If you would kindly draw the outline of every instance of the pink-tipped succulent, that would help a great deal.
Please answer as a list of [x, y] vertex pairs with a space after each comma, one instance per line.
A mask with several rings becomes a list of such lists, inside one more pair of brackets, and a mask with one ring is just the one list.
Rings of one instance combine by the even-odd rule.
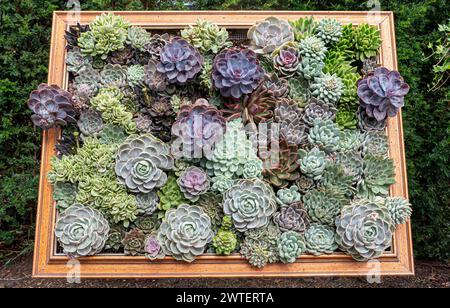
[[393, 118], [404, 105], [404, 98], [409, 92], [409, 86], [404, 80], [398, 71], [391, 71], [386, 68], [382, 67], [376, 69], [374, 72], [368, 75], [358, 83], [358, 95], [361, 101], [361, 105], [368, 116], [374, 118], [378, 121], [384, 121], [388, 116]]
[[189, 167], [183, 172], [177, 182], [179, 186], [181, 191], [183, 192], [185, 197], [192, 202], [196, 202], [200, 197], [200, 196], [208, 191], [210, 187], [210, 181], [206, 173], [203, 169], [196, 167]]
[[252, 93], [258, 86], [266, 73], [258, 63], [256, 54], [250, 50], [227, 49], [221, 52], [214, 60], [212, 76], [214, 82], [214, 86], [220, 91], [222, 96], [227, 97], [231, 97], [238, 99], [244, 95]]

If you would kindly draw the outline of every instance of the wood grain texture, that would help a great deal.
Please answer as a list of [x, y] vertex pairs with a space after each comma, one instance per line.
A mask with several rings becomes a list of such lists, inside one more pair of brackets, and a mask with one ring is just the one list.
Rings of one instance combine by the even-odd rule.
[[[342, 252], [318, 257], [306, 255], [302, 256], [293, 264], [271, 264], [262, 269], [253, 268], [238, 254], [226, 257], [207, 254], [202, 256], [190, 264], [176, 261], [168, 256], [164, 260], [151, 262], [142, 257], [131, 257], [120, 255], [100, 255], [81, 259], [81, 278], [154, 278], [177, 277], [294, 277], [321, 276], [364, 276], [377, 270], [382, 275], [414, 275], [414, 268], [410, 222], [398, 227], [394, 236], [392, 250], [386, 253], [377, 261], [366, 263], [356, 262]], [[390, 69], [397, 69], [396, 46], [395, 42], [394, 19], [392, 12], [336, 12], [244, 11], [235, 12], [227, 11], [189, 11], [179, 12], [154, 11], [150, 12], [114, 12], [125, 17], [131, 24], [151, 29], [177, 29], [193, 23], [198, 19], [208, 20], [229, 28], [246, 28], [271, 15], [290, 20], [312, 15], [315, 19], [334, 18], [345, 24], [350, 23], [355, 24], [368, 23], [380, 27], [383, 42], [380, 52], [380, 63]], [[41, 172], [37, 215], [35, 251], [32, 276], [40, 278], [56, 278], [65, 277], [70, 268], [66, 267], [68, 258], [56, 253], [55, 240], [53, 233], [56, 215], [56, 209], [52, 196], [52, 187], [45, 179], [50, 167], [50, 158], [55, 155], [54, 148], [57, 138], [60, 134], [59, 130], [53, 129], [43, 133]], [[71, 12], [54, 12], [48, 82], [67, 88], [68, 76], [65, 64], [65, 50], [64, 31], [77, 22], [84, 24], [91, 22], [95, 17], [104, 12], [82, 12], [77, 20]], [[408, 197], [402, 122], [401, 112], [397, 117], [389, 119], [387, 129], [390, 157], [394, 159], [397, 183], [391, 186], [390, 195]]]

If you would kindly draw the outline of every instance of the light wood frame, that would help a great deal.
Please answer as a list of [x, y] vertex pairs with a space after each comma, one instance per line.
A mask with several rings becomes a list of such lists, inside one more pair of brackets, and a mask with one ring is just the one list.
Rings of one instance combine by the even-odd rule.
[[[377, 262], [359, 263], [342, 253], [317, 257], [307, 255], [301, 256], [294, 264], [271, 264], [262, 269], [256, 269], [248, 264], [246, 260], [237, 255], [225, 257], [208, 254], [200, 257], [192, 264], [176, 261], [169, 256], [160, 261], [151, 262], [142, 257], [132, 257], [120, 255], [100, 255], [81, 259], [81, 278], [158, 278], [181, 277], [295, 277], [318, 276], [364, 276], [377, 270], [382, 275], [392, 275], [401, 276], [414, 275], [414, 265], [410, 222], [398, 227], [395, 233], [392, 250], [384, 254]], [[247, 28], [256, 22], [270, 16], [291, 20], [306, 16], [312, 16], [317, 19], [334, 18], [342, 22], [355, 24], [368, 23], [378, 26], [381, 31], [382, 45], [380, 56], [381, 64], [390, 69], [397, 69], [397, 62], [393, 12], [339, 12], [335, 11], [317, 12], [275, 11], [153, 11], [151, 12], [114, 12], [123, 16], [134, 25], [152, 29], [177, 29], [193, 23], [198, 19], [208, 20], [229, 28]], [[66, 265], [68, 260], [65, 256], [56, 253], [55, 240], [53, 235], [56, 213], [55, 205], [52, 199], [52, 188], [45, 178], [50, 168], [50, 158], [55, 155], [54, 148], [60, 131], [52, 129], [43, 133], [42, 155], [36, 229], [35, 252], [33, 266], [33, 277], [42, 278], [62, 278], [66, 276], [69, 269]], [[78, 21], [82, 24], [87, 24], [102, 12], [81, 12], [79, 18], [75, 18], [72, 12], [54, 12], [48, 82], [67, 88], [68, 78], [65, 62], [65, 47], [64, 32]], [[390, 195], [408, 197], [402, 122], [401, 112], [397, 117], [389, 119], [387, 130], [389, 141], [389, 152], [395, 163], [396, 183], [390, 187]]]

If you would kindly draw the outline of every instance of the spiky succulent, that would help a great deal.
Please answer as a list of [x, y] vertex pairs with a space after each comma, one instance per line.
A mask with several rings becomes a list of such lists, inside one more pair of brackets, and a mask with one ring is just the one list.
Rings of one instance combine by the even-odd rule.
[[134, 48], [140, 51], [145, 51], [145, 46], [149, 43], [151, 35], [150, 34], [146, 29], [139, 27], [131, 27], [128, 29], [128, 33], [127, 37], [126, 42]]
[[252, 93], [257, 88], [264, 76], [264, 71], [258, 63], [256, 55], [253, 51], [246, 49], [242, 50], [232, 49], [225, 49], [215, 57], [213, 65], [212, 78], [214, 82], [214, 86], [219, 90], [222, 96], [227, 97], [232, 97], [238, 99], [244, 95]]
[[181, 106], [176, 120], [172, 127], [172, 135], [178, 138], [175, 142], [183, 148], [178, 148], [178, 154], [173, 154], [178, 158], [184, 157], [189, 159], [196, 158], [200, 158], [204, 156], [210, 156], [214, 143], [220, 140], [225, 132], [225, 120], [221, 112], [215, 107], [209, 104], [207, 100], [203, 99], [198, 99], [194, 104]]
[[67, 42], [67, 44], [66, 49], [71, 50], [78, 47], [78, 40], [81, 35], [81, 33], [89, 31], [89, 25], [81, 25], [81, 24], [77, 22], [78, 23], [74, 26], [70, 27], [68, 31], [65, 31], [64, 39], [65, 38]]
[[152, 261], [158, 259], [162, 259], [166, 256], [165, 255], [162, 249], [161, 244], [157, 238], [157, 234], [151, 234], [146, 237], [146, 239], [144, 245], [144, 251], [146, 258]]
[[311, 17], [306, 17], [298, 18], [300, 19], [294, 21], [290, 21], [290, 23], [293, 28], [294, 33], [295, 41], [300, 41], [307, 37], [312, 36], [314, 35], [316, 27], [317, 27], [317, 23], [314, 19], [314, 17], [310, 16]]
[[355, 54], [356, 60], [362, 61], [369, 58], [376, 56], [381, 45], [381, 35], [380, 31], [376, 26], [367, 24], [362, 24], [355, 28], [352, 38], [353, 42], [353, 47]]
[[239, 180], [225, 193], [223, 207], [225, 215], [230, 215], [237, 230], [242, 232], [248, 230], [266, 226], [275, 212], [277, 207], [273, 190], [266, 182], [258, 179], [246, 179], [244, 180]]
[[353, 110], [339, 109], [336, 116], [336, 122], [338, 126], [341, 130], [352, 130], [356, 128], [357, 126], [357, 121], [358, 123], [356, 111]]
[[144, 246], [146, 237], [145, 233], [141, 230], [137, 229], [133, 229], [131, 230], [125, 234], [124, 238], [122, 240], [122, 244], [124, 248], [124, 251], [125, 255], [133, 256], [144, 255]]
[[136, 201], [138, 210], [138, 214], [143, 215], [152, 215], [156, 210], [159, 203], [159, 199], [156, 193], [155, 192], [151, 192], [149, 193], [145, 193], [147, 194], [140, 193], [136, 195]]
[[346, 152], [357, 151], [361, 148], [362, 144], [362, 139], [361, 141], [362, 136], [360, 132], [357, 130], [353, 130], [347, 129], [341, 131], [340, 134], [338, 146], [338, 151], [342, 152]]
[[210, 187], [210, 181], [206, 173], [203, 169], [193, 166], [188, 168], [183, 172], [181, 174], [177, 182], [181, 190], [184, 194], [185, 198], [193, 202], [197, 201], [200, 197], [200, 196], [208, 191]]
[[339, 248], [335, 240], [335, 229], [327, 225], [323, 225], [315, 223], [313, 223], [306, 231], [304, 235], [305, 239], [306, 248], [306, 252], [313, 255], [318, 256], [324, 254], [331, 254]]
[[157, 66], [157, 71], [165, 75], [169, 83], [174, 84], [185, 84], [189, 81], [194, 79], [201, 70], [203, 62], [203, 57], [199, 52], [199, 51], [184, 40], [179, 38], [175, 38], [161, 49], [160, 54], [160, 60]]
[[361, 136], [362, 148], [362, 153], [364, 156], [368, 155], [383, 156], [387, 156], [389, 148], [388, 141], [386, 134], [382, 131], [368, 131]]
[[280, 134], [281, 138], [285, 140], [288, 144], [293, 145], [298, 145], [303, 144], [307, 136], [306, 132], [307, 128], [303, 121], [302, 122], [303, 114], [303, 110], [296, 105], [294, 101], [284, 99], [280, 101], [274, 111], [274, 120], [280, 124]]
[[299, 201], [286, 206], [282, 206], [280, 210], [275, 213], [273, 220], [283, 232], [294, 231], [303, 234], [310, 224], [308, 215], [301, 205], [303, 204]]
[[320, 38], [327, 44], [332, 44], [339, 41], [339, 40], [342, 35], [342, 25], [338, 21], [334, 19], [330, 19], [326, 18], [327, 19], [322, 19], [318, 24], [316, 30], [316, 36]]
[[75, 48], [69, 51], [68, 51], [66, 59], [67, 70], [70, 72], [78, 75], [80, 72], [92, 66], [92, 61], [93, 61], [92, 57], [88, 56], [84, 56], [81, 52], [79, 48]]
[[222, 220], [224, 216], [222, 205], [223, 199], [221, 194], [217, 194], [213, 192], [208, 192], [202, 195], [196, 203], [197, 206], [201, 207], [204, 211], [211, 219], [211, 225], [214, 232], [218, 231], [222, 224]]
[[324, 64], [322, 61], [317, 61], [316, 59], [312, 58], [305, 58], [298, 66], [298, 72], [300, 76], [307, 80], [314, 80], [315, 78], [319, 78], [323, 74]]
[[56, 201], [56, 204], [59, 211], [62, 212], [74, 204], [75, 204], [77, 191], [78, 190], [77, 185], [72, 183], [66, 182], [57, 182], [53, 187], [53, 192], [52, 196], [54, 201]]
[[234, 252], [236, 248], [238, 243], [236, 234], [231, 231], [232, 224], [232, 220], [230, 216], [224, 216], [221, 228], [219, 230], [212, 240], [212, 246], [214, 249], [216, 254], [221, 255], [229, 255]]
[[249, 29], [247, 36], [250, 40], [251, 44], [250, 48], [259, 54], [267, 54], [273, 52], [277, 48], [286, 43], [294, 40], [294, 36], [292, 28], [290, 24], [285, 20], [274, 17], [269, 17], [264, 20], [257, 23]]
[[393, 162], [392, 160], [385, 157], [376, 156], [370, 155], [364, 156], [363, 178], [358, 183], [358, 194], [360, 197], [372, 199], [376, 196], [387, 196], [389, 192], [389, 186], [395, 183], [395, 172]]
[[315, 120], [320, 120], [324, 121], [329, 120], [334, 120], [336, 116], [337, 110], [333, 103], [327, 102], [313, 98], [309, 102], [305, 109], [304, 114], [304, 119], [303, 117], [304, 122], [308, 124], [309, 126], [313, 126]]
[[340, 132], [338, 126], [330, 120], [323, 121], [319, 120], [315, 120], [314, 125], [310, 130], [308, 135], [308, 139], [311, 144], [318, 147], [319, 149], [323, 150], [327, 153], [331, 153], [336, 151], [339, 146], [340, 136]]
[[325, 170], [330, 163], [330, 161], [327, 156], [325, 152], [316, 147], [308, 152], [306, 150], [302, 149], [298, 151], [299, 157], [300, 168], [301, 172], [310, 178], [316, 180], [320, 180]]
[[288, 205], [302, 201], [301, 200], [301, 195], [297, 186], [294, 185], [289, 188], [281, 189], [277, 191], [277, 196], [276, 200], [279, 205]]
[[203, 254], [207, 244], [210, 243], [214, 235], [211, 228], [211, 219], [200, 207], [183, 204], [176, 209], [171, 209], [166, 212], [165, 216], [157, 235], [157, 239], [161, 244], [163, 252], [167, 255], [171, 255], [177, 260], [182, 260], [188, 262], [194, 261], [196, 257]]
[[89, 207], [79, 204], [74, 204], [61, 214], [61, 215], [56, 223], [55, 231], [55, 235], [65, 254], [74, 257], [78, 257], [91, 256], [100, 253], [103, 249], [107, 240], [110, 228], [108, 222], [100, 212]]
[[339, 164], [333, 164], [328, 166], [322, 176], [322, 177], [318, 183], [318, 187], [332, 190], [337, 191], [344, 195], [348, 197], [352, 197], [355, 193], [356, 190], [353, 186], [353, 177], [345, 173], [345, 170], [343, 166]]
[[83, 135], [84, 136], [95, 136], [99, 134], [102, 130], [104, 125], [101, 116], [101, 114], [91, 109], [87, 109], [87, 110], [81, 112], [77, 124], [80, 131]]
[[161, 210], [166, 211], [172, 208], [174, 208], [182, 204], [187, 202], [177, 183], [177, 179], [173, 176], [169, 176], [167, 181], [165, 185], [157, 193], [159, 199], [159, 203], [156, 207]]
[[359, 152], [346, 152], [348, 153], [339, 152], [336, 156], [336, 163], [342, 165], [345, 174], [352, 177], [354, 183], [356, 183], [361, 179], [363, 172], [363, 160]]
[[210, 53], [216, 54], [226, 47], [231, 47], [232, 43], [228, 39], [228, 31], [224, 28], [220, 28], [215, 24], [209, 21], [203, 20], [197, 20], [195, 24], [190, 26], [186, 28], [181, 31], [181, 37], [203, 53], [212, 52]]
[[294, 263], [298, 257], [306, 251], [305, 241], [303, 236], [298, 233], [294, 231], [289, 231], [281, 234], [278, 240], [278, 251], [280, 260], [284, 263]]
[[311, 221], [332, 226], [336, 218], [340, 213], [341, 210], [346, 203], [346, 199], [339, 191], [331, 189], [325, 190], [313, 190], [303, 196], [303, 200], [305, 208]]
[[289, 98], [290, 98], [296, 102], [298, 106], [302, 108], [306, 106], [308, 103], [311, 97], [311, 93], [309, 87], [310, 86], [308, 81], [302, 78], [292, 78], [288, 79], [289, 89], [290, 87]]
[[324, 60], [326, 55], [327, 49], [324, 42], [319, 38], [314, 36], [310, 36], [305, 38], [299, 42], [299, 47], [300, 53], [303, 57], [304, 58], [308, 58], [313, 59], [320, 62]]
[[140, 136], [130, 136], [119, 148], [116, 160], [115, 171], [121, 184], [126, 185], [130, 191], [135, 192], [150, 193], [153, 189], [162, 187], [167, 183], [167, 174], [164, 172], [173, 169], [174, 161], [171, 155], [169, 146], [163, 143], [151, 135], [142, 135]]
[[381, 256], [386, 249], [390, 247], [392, 243], [393, 227], [393, 222], [390, 216], [389, 210], [382, 204], [376, 202], [362, 199], [354, 202], [348, 205], [343, 208], [340, 215], [336, 220], [336, 241], [340, 249], [352, 256], [356, 261], [367, 261]]
[[274, 67], [278, 72], [280, 76], [286, 77], [286, 78], [294, 76], [297, 72], [301, 61], [298, 46], [298, 44], [294, 42], [287, 42], [273, 52], [272, 55]]
[[343, 84], [342, 79], [337, 76], [337, 75], [325, 73], [321, 77], [315, 78], [311, 85], [311, 89], [312, 95], [318, 99], [323, 100], [323, 101], [336, 104], [339, 100], [342, 94], [343, 88]]
[[387, 197], [385, 200], [385, 205], [389, 211], [389, 212], [394, 224], [397, 225], [404, 224], [409, 219], [412, 214], [412, 210], [411, 205], [408, 200], [402, 197]]
[[123, 17], [115, 15], [112, 13], [97, 16], [95, 19], [90, 25], [90, 30], [86, 32], [83, 32], [78, 40], [78, 44], [84, 54], [92, 56], [99, 56], [103, 59], [106, 59], [109, 53], [118, 50], [124, 49], [124, 45], [128, 35], [128, 29], [131, 25], [125, 21]]
[[72, 95], [68, 92], [55, 85], [41, 84], [35, 91], [31, 92], [28, 102], [28, 107], [33, 113], [31, 119], [34, 125], [43, 129], [48, 129], [58, 125], [64, 126], [71, 122], [75, 122], [76, 113], [73, 104]]
[[409, 85], [405, 83], [403, 78], [398, 71], [391, 71], [386, 68], [382, 67], [375, 70], [373, 74], [368, 75], [358, 83], [358, 95], [361, 101], [361, 106], [369, 117], [373, 117], [378, 121], [383, 121], [388, 117], [394, 117], [404, 105], [404, 97], [409, 93]]

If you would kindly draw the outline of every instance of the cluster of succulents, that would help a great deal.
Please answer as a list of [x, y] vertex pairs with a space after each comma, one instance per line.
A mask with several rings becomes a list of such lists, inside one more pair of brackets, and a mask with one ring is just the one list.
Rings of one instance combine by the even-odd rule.
[[90, 26], [78, 25], [67, 31], [68, 50], [66, 62], [69, 75], [68, 92], [54, 85], [43, 84], [31, 94], [28, 102], [34, 124], [43, 129], [65, 126], [56, 146], [57, 157], [52, 158], [48, 179], [53, 186], [53, 196], [58, 214], [55, 232], [60, 251], [72, 257], [81, 257], [104, 253], [144, 256], [150, 261], [170, 257], [190, 263], [205, 253], [224, 255], [239, 253], [252, 265], [260, 268], [272, 262], [293, 263], [303, 254], [322, 255], [341, 250], [360, 262], [378, 257], [390, 246], [395, 227], [406, 222], [413, 211], [408, 201], [400, 197], [389, 197], [390, 186], [395, 182], [394, 164], [389, 157], [389, 145], [385, 131], [387, 117], [397, 115], [409, 88], [399, 73], [376, 65], [381, 39], [378, 29], [368, 25], [344, 25], [333, 19], [316, 20], [312, 17], [291, 21], [270, 17], [255, 24], [248, 32], [248, 39], [230, 40], [228, 30], [202, 19], [177, 33], [161, 34], [128, 24], [124, 18], [111, 13], [97, 17]]

